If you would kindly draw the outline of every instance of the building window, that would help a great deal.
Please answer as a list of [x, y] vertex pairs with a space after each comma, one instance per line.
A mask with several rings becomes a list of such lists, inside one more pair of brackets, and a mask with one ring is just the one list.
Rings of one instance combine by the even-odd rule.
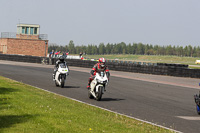
[[29, 27], [26, 27], [25, 34], [29, 34]]
[[34, 34], [37, 34], [37, 28], [34, 28]]
[[25, 27], [22, 27], [22, 34], [26, 33], [25, 32]]
[[30, 29], [30, 34], [33, 35], [34, 28], [32, 26]]

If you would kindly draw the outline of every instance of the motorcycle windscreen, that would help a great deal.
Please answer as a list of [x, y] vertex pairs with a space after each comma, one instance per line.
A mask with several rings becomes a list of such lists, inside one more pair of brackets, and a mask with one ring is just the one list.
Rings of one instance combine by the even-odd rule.
[[65, 63], [61, 63], [60, 66], [62, 68], [67, 68], [66, 64]]

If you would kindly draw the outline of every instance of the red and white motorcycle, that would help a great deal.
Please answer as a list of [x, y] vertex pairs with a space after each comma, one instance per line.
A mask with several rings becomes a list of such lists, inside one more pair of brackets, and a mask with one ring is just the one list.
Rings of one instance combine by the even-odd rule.
[[94, 98], [98, 101], [100, 101], [102, 97], [103, 93], [104, 95], [106, 85], [108, 84], [108, 79], [105, 72], [98, 72], [100, 73], [96, 73], [96, 75], [94, 79], [91, 83], [90, 86], [90, 90], [88, 90], [88, 95], [90, 99]]

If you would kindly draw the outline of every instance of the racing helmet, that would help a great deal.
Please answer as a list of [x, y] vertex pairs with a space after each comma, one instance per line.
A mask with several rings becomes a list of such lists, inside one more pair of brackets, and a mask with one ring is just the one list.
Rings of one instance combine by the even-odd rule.
[[99, 62], [102, 68], [103, 67], [104, 67], [106, 62], [105, 58], [99, 58]]
[[59, 59], [62, 63], [64, 61], [64, 57], [62, 56], [60, 56]]

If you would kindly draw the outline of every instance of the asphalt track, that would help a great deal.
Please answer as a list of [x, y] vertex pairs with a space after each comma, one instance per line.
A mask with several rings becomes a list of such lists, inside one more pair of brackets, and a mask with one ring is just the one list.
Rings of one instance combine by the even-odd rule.
[[196, 112], [195, 104], [194, 102], [193, 95], [199, 92], [198, 84], [200, 80], [198, 79], [187, 78], [183, 78], [167, 76], [162, 76], [154, 75], [123, 72], [111, 71], [111, 75], [110, 80], [106, 93], [102, 96], [102, 101], [98, 101], [92, 100], [88, 98], [86, 86], [88, 81], [89, 73], [90, 69], [86, 68], [70, 67], [69, 65], [71, 71], [64, 88], [56, 87], [52, 80], [52, 76], [53, 66], [47, 65], [36, 64], [26, 63], [21, 63], [8, 61], [4, 61], [0, 60], [0, 75], [9, 78], [56, 93], [104, 108], [120, 113], [124, 114], [154, 123], [183, 132], [190, 133], [196, 133], [200, 132], [200, 116]]

